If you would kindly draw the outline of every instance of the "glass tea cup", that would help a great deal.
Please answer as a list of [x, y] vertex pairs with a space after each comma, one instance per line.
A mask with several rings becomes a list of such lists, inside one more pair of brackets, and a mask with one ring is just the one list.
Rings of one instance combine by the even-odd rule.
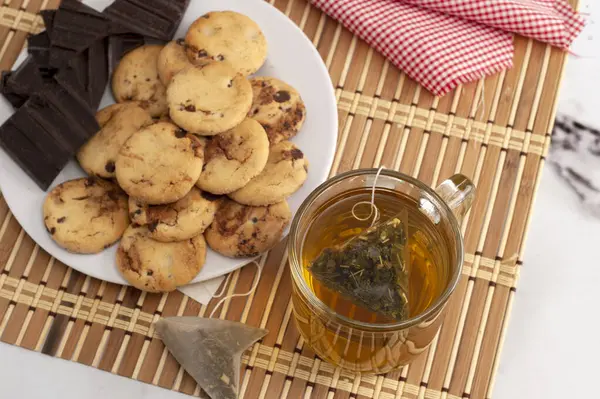
[[[291, 270], [293, 315], [302, 337], [322, 359], [348, 370], [365, 373], [385, 373], [408, 364], [426, 350], [439, 330], [443, 320], [445, 307], [460, 278], [464, 253], [460, 222], [470, 207], [475, 194], [475, 187], [466, 176], [457, 174], [444, 181], [434, 190], [418, 180], [391, 170], [362, 169], [343, 173], [325, 182], [309, 195], [297, 212], [291, 226], [288, 243], [289, 262]], [[413, 209], [415, 224], [410, 226], [408, 234], [416, 239], [409, 240], [411, 270], [408, 284], [414, 279], [415, 284], [408, 296], [409, 306], [414, 303], [407, 318], [398, 321], [382, 318], [355, 305], [349, 300], [321, 285], [310, 275], [309, 266], [325, 247], [332, 243], [332, 236], [348, 239], [371, 225], [367, 220], [359, 229], [342, 216], [350, 213], [351, 204], [370, 199], [372, 185], [376, 185], [375, 202], [381, 210], [381, 222], [392, 216], [405, 207]], [[328, 211], [340, 206], [344, 213], [337, 214]]]

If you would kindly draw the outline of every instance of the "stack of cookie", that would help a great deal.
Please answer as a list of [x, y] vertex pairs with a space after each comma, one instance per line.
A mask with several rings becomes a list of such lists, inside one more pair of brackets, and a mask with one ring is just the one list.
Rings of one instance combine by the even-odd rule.
[[90, 177], [66, 182], [55, 188], [47, 197], [44, 208], [45, 225], [55, 241], [68, 250], [79, 253], [95, 253], [121, 239], [117, 255], [117, 266], [127, 281], [140, 289], [153, 292], [169, 291], [192, 280], [204, 265], [207, 245], [213, 250], [228, 257], [253, 257], [269, 249], [279, 241], [291, 218], [286, 199], [301, 187], [307, 176], [308, 163], [301, 150], [288, 140], [297, 134], [304, 121], [306, 112], [300, 96], [293, 87], [275, 78], [248, 77], [261, 67], [267, 56], [267, 42], [256, 22], [239, 13], [224, 11], [205, 14], [191, 25], [185, 38], [162, 45], [143, 45], [127, 53], [116, 67], [112, 79], [112, 90], [117, 103], [99, 111], [96, 117], [101, 129], [78, 151], [77, 160]]

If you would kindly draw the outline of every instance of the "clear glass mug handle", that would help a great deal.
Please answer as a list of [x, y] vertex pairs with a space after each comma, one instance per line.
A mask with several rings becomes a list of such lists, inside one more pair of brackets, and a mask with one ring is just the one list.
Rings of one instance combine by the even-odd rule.
[[436, 193], [440, 196], [452, 211], [457, 220], [460, 224], [469, 210], [475, 197], [476, 188], [469, 178], [461, 174], [456, 174], [445, 180], [435, 189]]

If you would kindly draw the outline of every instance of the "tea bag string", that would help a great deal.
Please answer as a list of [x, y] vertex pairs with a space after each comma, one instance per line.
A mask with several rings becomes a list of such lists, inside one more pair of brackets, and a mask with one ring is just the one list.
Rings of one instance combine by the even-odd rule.
[[[371, 197], [370, 201], [360, 201], [354, 204], [352, 208], [351, 212], [354, 218], [360, 221], [365, 221], [373, 216], [373, 218], [370, 226], [372, 227], [379, 219], [379, 211], [374, 201], [375, 197], [376, 184], [381, 171], [386, 167], [383, 165], [378, 168], [378, 169], [373, 182], [371, 192]], [[365, 204], [370, 206], [369, 214], [365, 217], [361, 217], [356, 214], [356, 207]]]
[[[215, 313], [226, 300], [236, 297], [243, 297], [251, 295], [256, 289], [260, 280], [261, 275], [263, 267], [260, 263], [256, 261], [251, 261], [252, 264], [256, 265], [257, 269], [257, 274], [253, 284], [249, 291], [245, 293], [236, 293], [228, 295], [220, 299], [213, 309], [208, 318], [212, 318]], [[224, 283], [221, 287], [216, 293], [212, 295], [212, 298], [217, 298], [221, 296], [224, 292], [229, 282], [232, 273], [229, 273], [226, 278]]]

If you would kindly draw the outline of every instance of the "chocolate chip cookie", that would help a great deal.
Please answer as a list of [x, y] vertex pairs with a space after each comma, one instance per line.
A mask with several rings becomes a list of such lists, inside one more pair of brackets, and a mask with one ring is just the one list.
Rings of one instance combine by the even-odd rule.
[[291, 220], [291, 212], [286, 201], [263, 207], [255, 207], [242, 205], [228, 199], [225, 199], [219, 208], [211, 225], [205, 232], [205, 237], [210, 248], [223, 255], [230, 257], [252, 257], [270, 249], [280, 241], [284, 230]]
[[129, 214], [132, 222], [138, 225], [147, 226], [150, 237], [158, 241], [167, 242], [186, 240], [202, 233], [212, 222], [220, 201], [219, 197], [204, 193], [194, 186], [189, 193], [175, 203], [160, 205], [148, 205], [132, 197], [129, 198]]
[[157, 61], [157, 68], [160, 80], [166, 88], [167, 87], [172, 77], [180, 71], [192, 65], [189, 60], [186, 53], [185, 44], [182, 39], [181, 39], [167, 43], [160, 52]]
[[185, 69], [178, 73], [172, 78], [167, 90], [167, 99], [170, 117], [176, 124], [190, 132], [202, 135], [214, 135], [230, 129], [242, 122], [249, 110], [252, 102], [252, 88], [247, 79], [235, 71], [226, 63], [212, 62], [201, 67], [197, 66]]
[[94, 136], [83, 145], [77, 154], [77, 158], [82, 168], [90, 175], [96, 175], [105, 178], [111, 178], [115, 177], [115, 162], [120, 149], [130, 136], [141, 128], [150, 125], [153, 121], [149, 113], [134, 102], [114, 104], [104, 108], [97, 113], [96, 118], [101, 128]]
[[265, 132], [258, 122], [247, 118], [239, 125], [230, 130], [215, 136], [208, 141], [205, 152], [205, 162], [203, 170], [196, 185], [203, 190], [216, 194], [226, 194], [241, 188], [262, 171], [266, 164], [269, 153], [269, 143]]
[[304, 103], [298, 92], [293, 87], [278, 79], [270, 77], [256, 77], [249, 80], [253, 90], [253, 103], [248, 115], [260, 123], [267, 133], [271, 144], [275, 144], [281, 141], [290, 139], [295, 136], [303, 125], [306, 115], [306, 111]]
[[118, 269], [126, 280], [136, 288], [150, 292], [167, 292], [175, 290], [178, 286], [185, 285], [195, 278], [205, 263], [206, 255], [206, 243], [204, 237], [200, 234], [183, 241], [165, 243], [157, 241], [151, 238], [148, 228], [144, 226], [138, 226], [131, 224], [124, 233], [117, 251], [116, 261]]
[[273, 204], [280, 202], [298, 190], [307, 178], [308, 162], [304, 156], [303, 152], [295, 146], [292, 142], [287, 141], [283, 141], [271, 147], [268, 160], [266, 165], [262, 172], [242, 188], [229, 194], [229, 197], [242, 204], [256, 206], [263, 206]]
[[113, 94], [117, 102], [134, 101], [139, 101], [142, 107], [148, 110], [153, 117], [159, 117], [168, 112], [165, 94], [166, 89], [160, 80], [157, 68], [158, 56], [164, 46], [158, 45], [144, 45], [133, 50], [126, 54], [115, 69], [112, 79], [112, 88]]
[[263, 64], [267, 55], [267, 42], [259, 26], [247, 16], [231, 11], [219, 11], [207, 13], [192, 23], [187, 32], [185, 39], [189, 59], [195, 64], [203, 64], [210, 60], [229, 63], [235, 70], [243, 75], [249, 75], [257, 71]]
[[43, 205], [44, 223], [53, 240], [62, 247], [71, 252], [83, 254], [97, 253], [110, 246], [118, 240], [129, 223], [127, 208], [127, 195], [114, 183], [94, 177], [90, 177], [67, 181], [57, 186], [48, 193]]
[[134, 133], [121, 148], [116, 161], [116, 177], [119, 184], [130, 196], [134, 197], [147, 204], [162, 204], [174, 202], [184, 197], [191, 189], [197, 181], [202, 170], [204, 153], [204, 139], [187, 133], [174, 124], [167, 122], [158, 122]]

